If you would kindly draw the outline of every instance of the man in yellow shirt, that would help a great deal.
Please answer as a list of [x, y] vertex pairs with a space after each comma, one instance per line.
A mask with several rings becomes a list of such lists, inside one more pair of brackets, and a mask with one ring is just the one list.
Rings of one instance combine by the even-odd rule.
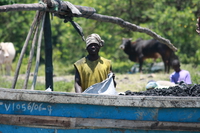
[[[104, 42], [99, 35], [94, 33], [94, 34], [89, 35], [86, 39], [86, 49], [88, 53], [88, 55], [86, 56], [74, 63], [75, 71], [75, 92], [77, 93], [81, 93], [84, 91], [93, 84], [101, 82], [107, 78], [109, 73], [112, 71], [111, 62], [111, 61], [100, 56], [99, 55], [99, 51], [102, 46], [103, 48]], [[116, 83], [115, 84], [116, 86]]]

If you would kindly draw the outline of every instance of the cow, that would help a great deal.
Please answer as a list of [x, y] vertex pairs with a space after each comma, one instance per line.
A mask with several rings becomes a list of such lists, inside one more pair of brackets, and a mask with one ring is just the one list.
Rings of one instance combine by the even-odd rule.
[[10, 75], [10, 71], [12, 70], [12, 62], [14, 58], [16, 53], [13, 43], [9, 42], [1, 42], [0, 45], [0, 68], [2, 73], [3, 71], [3, 67], [5, 64], [5, 69], [6, 75]]
[[173, 51], [173, 50], [168, 47], [167, 45], [162, 43], [155, 39], [145, 40], [144, 40], [140, 38], [135, 41], [136, 42], [131, 42], [132, 39], [130, 38], [123, 38], [122, 41], [122, 45], [121, 43], [120, 48], [124, 50], [124, 51], [128, 56], [131, 61], [135, 62], [139, 62], [139, 72], [143, 73], [142, 72], [142, 66], [145, 59], [149, 58], [153, 58], [155, 62], [156, 59], [161, 57], [163, 61], [165, 70], [163, 70], [167, 73], [169, 73], [170, 69], [171, 63], [172, 58], [177, 58], [177, 57]]

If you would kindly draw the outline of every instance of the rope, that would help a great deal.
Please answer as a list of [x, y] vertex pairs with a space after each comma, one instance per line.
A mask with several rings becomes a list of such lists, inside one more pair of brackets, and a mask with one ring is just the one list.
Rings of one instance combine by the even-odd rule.
[[60, 11], [61, 7], [61, 1], [59, 0], [54, 0], [60, 5], [56, 5], [56, 11]]
[[40, 4], [42, 4], [44, 8], [43, 7], [43, 11], [45, 11], [47, 6], [46, 5], [43, 1], [40, 0], [39, 3]]

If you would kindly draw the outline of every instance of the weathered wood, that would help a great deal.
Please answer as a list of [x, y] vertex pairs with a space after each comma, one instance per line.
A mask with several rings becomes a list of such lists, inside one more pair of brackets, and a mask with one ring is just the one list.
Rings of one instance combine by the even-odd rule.
[[43, 34], [44, 22], [46, 14], [45, 11], [43, 17], [42, 15], [43, 18], [42, 19], [40, 31], [39, 35], [37, 48], [36, 59], [35, 70], [34, 71], [33, 80], [31, 88], [32, 91], [33, 89], [34, 91], [36, 82], [37, 78], [38, 72], [40, 60], [40, 55], [41, 47], [41, 43]]
[[161, 130], [174, 130], [191, 131], [199, 131], [200, 129], [200, 123], [186, 123], [168, 122], [148, 121], [136, 121], [128, 120], [124, 120], [100, 119], [82, 118], [76, 118], [75, 125], [75, 127], [82, 127], [99, 128], [118, 128], [133, 129], [137, 129], [150, 130], [148, 129], [154, 130], [152, 129]]
[[200, 123], [186, 123], [168, 122], [148, 121], [139, 121], [125, 120], [107, 119], [103, 119], [83, 118], [74, 118], [62, 117], [44, 116], [40, 116], [20, 115], [14, 115], [0, 114], [0, 120], [1, 118], [0, 124], [12, 125], [27, 126], [38, 127], [55, 128], [68, 129], [93, 128], [91, 129], [98, 128], [115, 128], [124, 129], [122, 128], [129, 129], [137, 129], [150, 130], [148, 129], [155, 130], [173, 130], [190, 131], [199, 131], [200, 129]]
[[164, 38], [147, 28], [144, 28], [131, 23], [123, 20], [123, 19], [117, 17], [109, 16], [98, 14], [94, 13], [96, 14], [94, 14], [90, 17], [89, 18], [89, 19], [93, 19], [99, 21], [108, 22], [116, 24], [124, 28], [126, 28], [133, 31], [138, 32], [145, 33], [151, 36], [156, 39], [165, 44], [174, 51], [177, 51], [177, 48], [175, 47], [174, 46], [170, 41], [170, 40]]
[[27, 68], [26, 74], [24, 82], [23, 89], [27, 89], [28, 83], [29, 78], [32, 65], [32, 61], [34, 54], [35, 48], [35, 44], [37, 39], [39, 27], [37, 27], [41, 24], [38, 23], [35, 30], [33, 39], [32, 44], [31, 50], [30, 50], [28, 63]]
[[61, 127], [66, 128], [73, 127], [71, 120], [70, 119], [72, 118], [58, 117], [42, 116], [43, 117], [39, 116], [35, 116], [23, 115], [12, 115], [0, 114], [0, 120], [1, 118], [0, 124], [17, 125], [22, 125], [29, 126], [27, 125], [36, 126], [48, 126]]
[[14, 89], [15, 89], [15, 88], [17, 81], [21, 65], [24, 55], [30, 39], [32, 34], [34, 30], [35, 25], [36, 25], [39, 14], [39, 12], [38, 10], [35, 16], [31, 26], [29, 30], [29, 32], [24, 43], [24, 45], [21, 51], [21, 52], [18, 62], [15, 73], [13, 83], [11, 88]]
[[[136, 132], [145, 133], [148, 131], [152, 132], [159, 131], [165, 133], [169, 132], [176, 133], [176, 131], [180, 132], [194, 132], [200, 130], [199, 115], [200, 117], [200, 99], [197, 97], [182, 97], [142, 96], [121, 96], [82, 94], [58, 92], [34, 91], [11, 89], [6, 89], [0, 88], [0, 131], [5, 132], [5, 128], [14, 129], [20, 128], [20, 131], [27, 128], [31, 131], [36, 130], [39, 132], [44, 129], [53, 129], [50, 131], [55, 132], [60, 129], [62, 132], [72, 130], [86, 133], [95, 129], [96, 132], [102, 132], [102, 129], [108, 129], [103, 132], [117, 132], [117, 130], [129, 131], [132, 133]], [[85, 131], [81, 129], [89, 129]]]
[[25, 101], [36, 102], [60, 103], [79, 104], [95, 105], [110, 106], [122, 106], [133, 107], [131, 106], [138, 107], [143, 107], [172, 108], [200, 108], [200, 99], [197, 97], [182, 97], [164, 96], [166, 97], [160, 96], [125, 96], [105, 95], [84, 94], [60, 92], [34, 91], [33, 91], [18, 89], [12, 90], [14, 89], [8, 89], [0, 88], [0, 99], [9, 100]]
[[[18, 4], [10, 5], [0, 6], [0, 12], [14, 11], [33, 10], [40, 10], [44, 11], [53, 12], [57, 14], [64, 15], [68, 15], [76, 17], [84, 17], [86, 18], [104, 22], [107, 22], [116, 24], [124, 28], [137, 32], [146, 33], [146, 34], [151, 36], [156, 39], [170, 47], [173, 51], [177, 51], [177, 49], [170, 41], [170, 40], [164, 38], [147, 28], [144, 28], [131, 23], [123, 20], [123, 19], [116, 17], [104, 15], [98, 14], [95, 13], [95, 14], [90, 15], [90, 17], [82, 15], [75, 14], [71, 14], [70, 10], [69, 9], [66, 5], [66, 4], [61, 3], [61, 7], [59, 8], [63, 10], [59, 10], [54, 7], [60, 5], [55, 1], [51, 1], [49, 5], [50, 7], [50, 8], [46, 5], [48, 4]], [[81, 11], [82, 14], [84, 7], [80, 6], [74, 6]]]
[[4, 12], [15, 11], [32, 11], [41, 10], [46, 11], [47, 9], [47, 5], [45, 4], [34, 3], [32, 4], [18, 4], [6, 5], [0, 6], [0, 12]]

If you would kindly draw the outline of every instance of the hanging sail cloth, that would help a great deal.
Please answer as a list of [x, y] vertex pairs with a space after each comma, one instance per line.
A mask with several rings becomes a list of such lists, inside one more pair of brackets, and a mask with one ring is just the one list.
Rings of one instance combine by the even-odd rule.
[[[67, 15], [62, 15], [58, 13], [55, 13], [55, 17], [56, 16], [60, 18], [64, 19], [64, 23], [70, 22], [82, 38], [83, 41], [85, 41], [85, 37], [84, 36], [83, 31], [80, 25], [73, 21], [73, 17], [76, 16], [76, 17], [80, 16], [84, 16], [82, 15], [89, 17], [95, 13], [97, 11], [93, 8], [86, 8], [88, 7], [80, 8], [78, 5], [77, 7], [70, 3], [71, 2], [66, 1], [62, 1], [56, 0], [57, 1], [59, 5], [58, 9], [59, 11], [63, 11], [62, 8], [62, 6], [66, 7], [67, 5], [69, 12], [68, 11]], [[80, 12], [78, 8], [82, 9], [81, 10], [81, 12]], [[83, 14], [81, 13], [82, 11], [83, 13]]]
[[71, 17], [66, 16], [64, 22], [65, 23], [67, 23], [69, 20], [73, 26], [79, 34], [80, 35], [81, 35], [83, 41], [85, 41], [85, 39], [82, 28], [80, 27], [82, 26], [80, 26], [75, 22], [71, 19], [73, 18]]
[[[65, 3], [71, 12], [73, 16], [77, 16], [82, 14], [74, 5], [67, 1], [64, 1], [64, 5]], [[63, 2], [62, 0], [61, 2]]]
[[91, 7], [83, 6], [76, 5], [76, 6], [67, 1], [65, 1], [65, 4], [67, 4], [67, 6], [71, 11], [73, 15], [73, 16], [80, 17], [84, 17], [88, 18], [94, 14], [95, 12], [96, 14], [96, 10], [95, 9]]

